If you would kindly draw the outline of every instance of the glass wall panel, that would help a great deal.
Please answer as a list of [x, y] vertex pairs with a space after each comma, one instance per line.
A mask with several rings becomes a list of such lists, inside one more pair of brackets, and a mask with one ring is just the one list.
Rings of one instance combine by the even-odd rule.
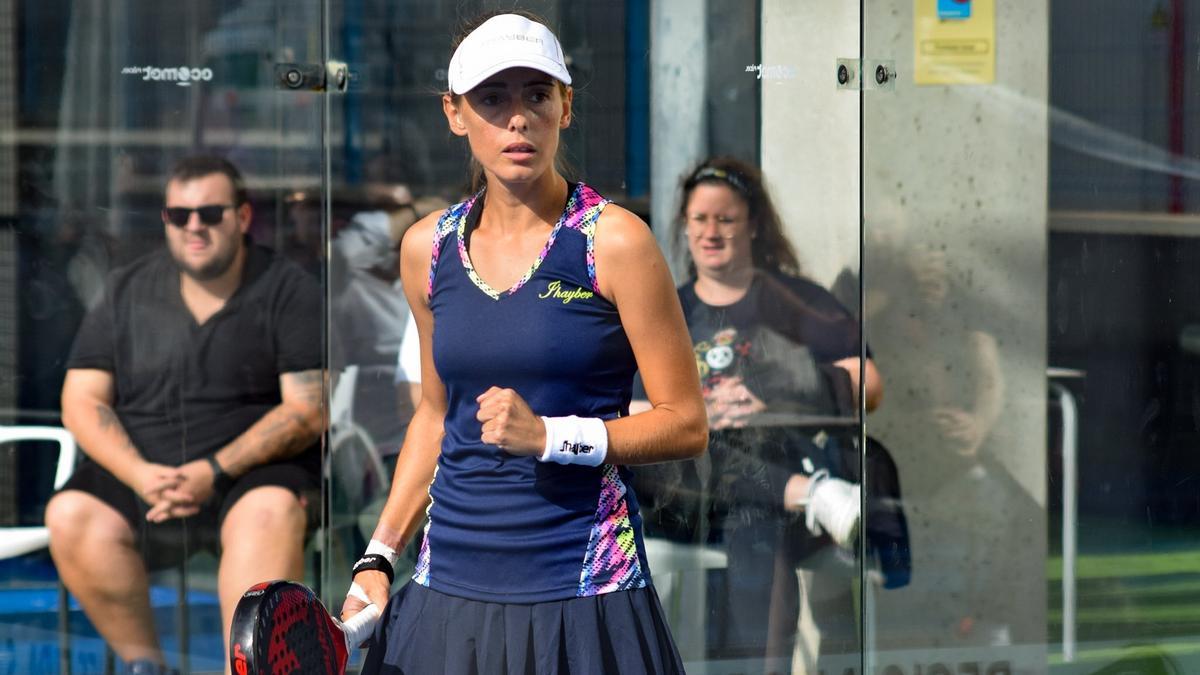
[[[6, 0], [0, 3], [0, 319], [0, 617], [0, 672], [104, 672], [111, 657], [99, 635], [109, 638], [120, 660], [136, 656], [137, 631], [93, 594], [74, 592], [68, 607], [59, 603], [56, 569], [39, 526], [50, 520], [60, 569], [74, 591], [104, 585], [103, 593], [138, 590], [137, 559], [150, 561], [148, 617], [168, 662], [186, 671], [219, 672], [225, 664], [219, 595], [235, 592], [238, 576], [217, 578], [216, 528], [187, 517], [193, 507], [216, 519], [209, 457], [216, 451], [229, 474], [244, 474], [257, 452], [298, 453], [294, 530], [321, 531], [320, 455], [321, 375], [326, 360], [324, 340], [324, 98], [312, 86], [282, 87], [277, 63], [324, 65], [323, 3], [260, 0], [171, 3], [136, 0], [107, 2]], [[126, 560], [107, 552], [102, 533], [112, 532], [114, 511], [77, 499], [47, 513], [49, 493], [70, 474], [56, 439], [79, 448], [73, 495], [137, 485], [115, 527], [134, 533]], [[243, 201], [226, 177], [204, 163], [168, 182], [178, 161], [199, 154], [224, 157], [243, 174], [247, 196]], [[286, 447], [272, 445], [270, 424], [299, 391], [307, 400]], [[311, 545], [286, 573], [273, 561], [239, 568], [271, 576], [304, 575], [314, 584], [319, 548]], [[259, 537], [252, 528], [238, 540]]]
[[1186, 3], [1045, 3], [884, 1], [863, 3], [863, 57], [895, 61], [895, 90], [868, 85], [862, 107], [863, 303], [867, 336], [894, 395], [866, 425], [867, 433], [888, 443], [899, 466], [912, 539], [912, 583], [891, 591], [864, 581], [865, 672], [1097, 672], [1196, 672], [1194, 564], [1195, 499], [1189, 487], [1194, 475], [1193, 253], [1194, 219], [1189, 213], [1195, 149], [1189, 130], [1196, 96], [1191, 68], [1196, 20]]
[[[1200, 671], [1194, 663], [1192, 441], [1195, 436], [1193, 241], [1190, 47], [1196, 22], [1180, 0], [1140, 5], [1071, 2], [1020, 8], [990, 1], [871, 0], [858, 6], [783, 1], [537, 0], [525, 4], [558, 30], [576, 83], [574, 121], [564, 136], [569, 173], [645, 219], [672, 261], [711, 418], [710, 452], [702, 459], [635, 470], [649, 567], [689, 672], [895, 673]], [[0, 0], [0, 528], [0, 672], [55, 672], [66, 643], [76, 672], [103, 672], [104, 645], [77, 603], [58, 612], [56, 571], [37, 526], [44, 520], [66, 439], [94, 456], [98, 446], [65, 379], [68, 370], [110, 372], [78, 345], [98, 316], [121, 316], [120, 276], [188, 231], [202, 250], [223, 225], [164, 225], [168, 173], [179, 158], [202, 151], [228, 157], [247, 177], [250, 237], [300, 267], [316, 318], [298, 326], [329, 371], [324, 491], [310, 496], [312, 534], [301, 574], [335, 610], [381, 508], [420, 389], [396, 259], [407, 227], [470, 193], [467, 146], [447, 131], [440, 105], [451, 38], [465, 20], [509, 3], [361, 0], [164, 3]], [[111, 402], [140, 454], [177, 465], [221, 447], [207, 398], [188, 398], [214, 375], [199, 356], [212, 318], [180, 282], [173, 305], [134, 303], [153, 330], [120, 332], [140, 374], [153, 371], [164, 393], [148, 408], [128, 408], [137, 390], [118, 375]], [[222, 667], [217, 559], [189, 538], [187, 566], [171, 563], [151, 576], [153, 614], [169, 660], [203, 672]], [[249, 379], [265, 360], [248, 350], [233, 358]], [[722, 255], [742, 244], [759, 253], [726, 266]], [[144, 414], [174, 426], [160, 437]], [[850, 80], [839, 87], [837, 64], [851, 65]]]
[[[1196, 652], [1196, 566], [1179, 562], [1196, 554], [1197, 511], [1194, 491], [1187, 489], [1198, 471], [1193, 450], [1196, 425], [1195, 312], [1195, 180], [1197, 88], [1190, 66], [1199, 24], [1190, 3], [1172, 2], [1144, 8], [1105, 2], [1099, 13], [1077, 24], [1078, 3], [1055, 3], [1049, 14], [1051, 79], [1048, 304], [1050, 365], [1065, 368], [1052, 391], [1056, 405], [1075, 400], [1078, 406], [1078, 458], [1074, 467], [1055, 456], [1060, 446], [1066, 458], [1069, 444], [1051, 437], [1051, 597], [1049, 629], [1052, 642], [1064, 636], [1060, 659], [1079, 673], [1116, 661], [1124, 668], [1194, 671], [1200, 668]], [[1092, 62], [1112, 73], [1094, 88], [1082, 85], [1081, 76]], [[1058, 485], [1078, 484], [1073, 499]]]
[[1051, 39], [1047, 8], [977, 1], [959, 4], [918, 1], [864, 3], [863, 58], [893, 61], [898, 78], [891, 90], [877, 86], [874, 67], [864, 68], [862, 175], [864, 309], [868, 337], [889, 380], [889, 401], [867, 424], [867, 433], [889, 445], [903, 480], [903, 502], [911, 532], [912, 582], [904, 588], [886, 589], [865, 580], [866, 672], [1046, 672], [1051, 645], [1049, 591], [1059, 574], [1048, 551], [1047, 418], [1049, 365], [1047, 351], [1048, 68]]
[[[899, 483], [890, 443], [862, 430], [891, 409], [897, 395], [894, 364], [886, 360], [875, 335], [862, 335], [857, 327], [862, 319], [859, 181], [859, 94], [856, 86], [839, 86], [837, 65], [845, 60], [855, 63], [859, 54], [859, 8], [843, 3], [802, 3], [763, 1], [761, 25], [762, 166], [775, 194], [786, 232], [799, 258], [801, 275], [833, 297], [855, 330], [845, 334], [829, 325], [805, 338], [812, 359], [826, 372], [841, 374], [832, 364], [850, 372], [854, 394], [851, 408], [828, 408], [795, 422], [792, 428], [813, 442], [808, 453], [827, 462], [828, 477], [809, 492], [800, 527], [792, 529], [793, 552], [785, 559], [798, 609], [787, 617], [791, 649], [779, 659], [753, 668], [753, 672], [830, 673], [857, 672], [861, 663], [863, 583], [876, 588], [901, 588], [909, 583], [910, 563], [905, 504], [897, 499]], [[838, 515], [865, 513], [849, 542], [838, 537]], [[807, 468], [803, 443], [792, 449], [801, 475]], [[830, 317], [831, 308], [813, 299], [806, 304]], [[848, 506], [835, 488], [853, 500]], [[834, 343], [826, 341], [839, 334], [844, 336]]]

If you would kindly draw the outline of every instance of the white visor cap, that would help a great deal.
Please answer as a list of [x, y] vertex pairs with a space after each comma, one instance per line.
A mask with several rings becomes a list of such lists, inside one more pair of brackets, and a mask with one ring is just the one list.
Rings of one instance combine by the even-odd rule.
[[556, 37], [546, 26], [515, 14], [502, 14], [490, 18], [469, 34], [456, 49], [451, 59], [447, 74], [450, 91], [458, 95], [466, 93], [493, 75], [503, 70], [521, 67], [535, 69], [569, 85], [571, 78], [565, 65], [563, 51]]

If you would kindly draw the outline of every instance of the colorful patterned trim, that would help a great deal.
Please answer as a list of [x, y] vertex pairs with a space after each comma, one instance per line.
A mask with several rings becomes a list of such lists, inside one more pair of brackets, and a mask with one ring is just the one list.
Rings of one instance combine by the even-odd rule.
[[647, 583], [640, 565], [635, 533], [630, 521], [626, 496], [627, 489], [620, 477], [617, 466], [605, 464], [601, 484], [600, 496], [582, 569], [577, 593], [578, 597], [592, 596], [610, 592], [645, 587]]
[[465, 217], [469, 212], [472, 205], [482, 193], [481, 191], [472, 197], [448, 208], [439, 219], [435, 229], [430, 269], [426, 292], [427, 298], [431, 298], [433, 291], [433, 284], [435, 276], [443, 242], [448, 235], [455, 230], [459, 221], [465, 221]]
[[[529, 281], [539, 268], [551, 249], [562, 227], [580, 231], [587, 236], [587, 249], [586, 260], [589, 276], [594, 290], [598, 290], [595, 277], [594, 244], [595, 222], [608, 201], [587, 185], [579, 182], [571, 195], [562, 215], [553, 228], [543, 248], [526, 273], [510, 289], [499, 291], [491, 287], [478, 275], [471, 262], [466, 246], [466, 234], [465, 229], [470, 206], [479, 195], [460, 205], [452, 208], [454, 221], [439, 222], [439, 233], [445, 226], [457, 232], [459, 256], [462, 264], [473, 284], [494, 300], [513, 295]], [[432, 289], [432, 269], [430, 287]]]
[[[500, 300], [501, 294], [489, 285], [478, 275], [471, 262], [465, 244], [466, 238], [465, 227], [467, 218], [463, 217], [457, 223], [457, 246], [461, 262], [472, 283], [494, 300]], [[534, 263], [534, 269], [540, 264], [541, 257], [544, 256], [557, 231], [556, 227], [539, 257]], [[532, 273], [532, 269], [526, 273], [525, 277], [517, 282], [518, 288]], [[511, 294], [511, 289], [507, 294]]]
[[433, 484], [437, 481], [438, 467], [435, 467], [433, 479], [428, 490], [430, 502], [425, 511], [427, 521], [423, 533], [422, 542], [412, 577], [413, 581], [428, 588], [430, 574], [431, 554], [429, 542], [429, 533], [432, 522], [430, 515], [433, 506], [432, 493]]
[[581, 231], [586, 237], [586, 261], [588, 274], [594, 291], [599, 294], [599, 289], [596, 277], [594, 246], [594, 240], [597, 221], [604, 208], [610, 202], [589, 186], [580, 183], [576, 192], [579, 203], [577, 209], [568, 220], [567, 227]]
[[427, 522], [423, 532], [423, 537], [418, 559], [415, 565], [414, 572], [412, 577], [413, 581], [423, 586], [429, 587], [430, 565], [429, 531], [431, 522]]

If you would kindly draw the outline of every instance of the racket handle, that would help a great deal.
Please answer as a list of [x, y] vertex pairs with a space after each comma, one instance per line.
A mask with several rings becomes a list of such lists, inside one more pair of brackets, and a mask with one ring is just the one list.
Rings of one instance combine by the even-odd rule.
[[350, 650], [356, 650], [370, 636], [379, 620], [381, 612], [377, 605], [370, 604], [341, 624], [346, 636], [347, 642]]

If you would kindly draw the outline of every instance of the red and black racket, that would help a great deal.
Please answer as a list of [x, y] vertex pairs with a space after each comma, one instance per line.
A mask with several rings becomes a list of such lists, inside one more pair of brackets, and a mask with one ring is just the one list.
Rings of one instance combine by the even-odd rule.
[[344, 675], [350, 651], [362, 644], [372, 632], [380, 616], [379, 607], [371, 604], [344, 623], [332, 617], [312, 591], [303, 584], [279, 580], [256, 584], [246, 591], [236, 607], [232, 621], [230, 643], [231, 668], [236, 675]]

